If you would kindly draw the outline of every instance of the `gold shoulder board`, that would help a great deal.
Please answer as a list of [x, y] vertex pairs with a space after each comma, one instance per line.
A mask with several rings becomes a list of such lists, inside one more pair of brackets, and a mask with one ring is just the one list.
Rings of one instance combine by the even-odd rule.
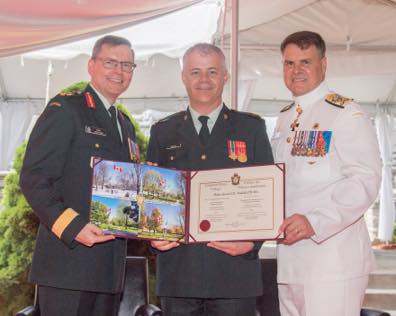
[[293, 101], [292, 103], [282, 108], [280, 112], [284, 112], [287, 111], [293, 107], [295, 103]]
[[343, 108], [351, 102], [353, 101], [353, 99], [344, 97], [336, 93], [331, 93], [326, 96], [325, 101], [330, 104], [340, 108]]

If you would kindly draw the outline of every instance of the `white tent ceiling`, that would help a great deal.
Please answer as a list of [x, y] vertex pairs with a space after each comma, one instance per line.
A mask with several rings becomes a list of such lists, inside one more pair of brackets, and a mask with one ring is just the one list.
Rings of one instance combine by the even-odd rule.
[[0, 28], [1, 32], [0, 43], [0, 57], [24, 52], [90, 37], [119, 29], [189, 6], [203, 0], [132, 0], [128, 1], [122, 0], [33, 0], [29, 1], [21, 0], [2, 0], [0, 4]]
[[[46, 94], [48, 63], [53, 61], [48, 94], [52, 97], [61, 89], [79, 80], [87, 80], [86, 63], [94, 39], [80, 39], [109, 32], [126, 36], [130, 39], [137, 53], [138, 65], [131, 87], [123, 95], [123, 101], [132, 112], [140, 112], [149, 109], [175, 111], [185, 106], [185, 91], [180, 79], [180, 63], [178, 58], [191, 43], [202, 41], [214, 41], [228, 51], [230, 50], [229, 34], [231, 21], [230, 6], [231, 0], [226, 0], [224, 13], [222, 9], [223, 0], [129, 0], [56, 0], [2, 0], [0, 4], [0, 58], [0, 111], [21, 101], [35, 105], [29, 113], [39, 113], [43, 107]], [[263, 115], [274, 115], [292, 98], [282, 82], [282, 69], [279, 45], [282, 39], [292, 32], [307, 29], [321, 33], [328, 45], [328, 81], [331, 88], [366, 105], [368, 111], [374, 113], [376, 104], [388, 104], [396, 111], [396, 4], [396, 0], [239, 0], [240, 70], [240, 91], [246, 90], [251, 98], [247, 109]], [[23, 58], [14, 52], [28, 52]], [[31, 51], [38, 47], [48, 47], [40, 51]], [[229, 90], [227, 86], [225, 99], [228, 100]], [[59, 47], [51, 45], [62, 43]], [[79, 42], [70, 42], [77, 38]]]
[[[281, 77], [281, 63], [279, 44], [283, 38], [293, 31], [307, 29], [318, 31], [328, 43], [328, 78], [333, 89], [364, 103], [396, 103], [392, 93], [396, 79], [396, 2], [392, 0], [283, 0], [274, 1], [243, 0], [240, 4], [240, 79], [256, 79], [255, 88], [252, 96], [253, 100], [290, 100], [290, 95], [283, 85]], [[124, 98], [164, 97], [184, 97], [185, 93], [179, 78], [179, 63], [177, 59], [155, 55], [156, 52], [170, 57], [179, 57], [190, 44], [199, 41], [209, 41], [214, 38], [219, 45], [224, 36], [224, 49], [229, 49], [230, 0], [227, 2], [225, 28], [217, 19], [221, 11], [217, 0], [205, 0], [195, 6], [146, 22], [111, 33], [129, 36], [136, 50], [139, 64], [131, 88], [124, 94]], [[47, 44], [52, 41], [61, 42], [75, 36], [79, 38], [89, 33], [93, 24], [98, 28], [101, 22], [112, 20], [116, 25], [127, 25], [126, 18], [135, 17], [134, 22], [148, 17], [148, 13], [171, 11], [198, 1], [133, 1], [133, 8], [124, 1], [112, 1], [111, 10], [103, 16], [108, 8], [108, 1], [95, 1], [95, 10], [91, 10], [93, 0], [59, 0], [55, 3], [69, 4], [69, 9], [62, 7], [56, 9], [53, 0], [39, 0], [29, 1], [33, 16], [28, 15], [28, 8], [24, 8], [18, 16], [22, 18], [14, 31], [19, 35], [12, 39], [11, 25], [17, 10], [21, 9], [23, 0], [6, 0], [1, 3], [0, 26], [0, 54], [4, 54]], [[51, 96], [67, 85], [81, 79], [88, 79], [85, 68], [85, 64], [94, 40], [90, 39], [27, 54], [22, 60], [19, 55], [0, 59], [0, 92], [4, 99], [45, 98], [48, 60], [53, 60], [54, 68], [49, 92]], [[64, 34], [60, 32], [54, 39], [52, 30], [47, 28], [49, 35], [45, 37], [44, 24], [54, 23], [56, 31], [60, 23], [67, 32], [66, 39], [61, 39]], [[35, 10], [34, 3], [53, 7], [54, 10]], [[34, 36], [24, 37], [30, 24], [35, 25]], [[156, 10], [151, 7], [155, 3], [160, 4]], [[148, 10], [142, 10], [147, 2]], [[49, 18], [45, 23], [41, 16]], [[59, 19], [61, 12], [66, 14]], [[43, 60], [31, 60], [39, 57]], [[214, 36], [218, 23], [219, 28]], [[104, 11], [99, 11], [100, 5]], [[39, 40], [32, 41], [40, 36]]]
[[[156, 1], [160, 4], [168, 3], [167, 10], [173, 10], [174, 12], [151, 19], [110, 33], [129, 38], [135, 50], [138, 63], [138, 68], [135, 73], [135, 79], [129, 90], [123, 96], [127, 98], [148, 97], [165, 97], [175, 95], [184, 95], [184, 90], [179, 81], [179, 62], [177, 58], [183, 54], [186, 49], [194, 43], [202, 41], [209, 42], [217, 29], [217, 22], [221, 9], [221, 1], [214, 0], [198, 1], [188, 1], [175, 0], [171, 1]], [[49, 95], [53, 96], [61, 89], [79, 80], [88, 80], [86, 65], [90, 53], [94, 43], [99, 36], [73, 42], [19, 55], [12, 55], [13, 50], [24, 49], [28, 51], [37, 46], [36, 42], [24, 45], [22, 35], [19, 41], [11, 39], [8, 33], [0, 31], [0, 43], [6, 42], [5, 48], [0, 50], [0, 54], [11, 56], [0, 58], [0, 96], [4, 99], [45, 99], [48, 76], [48, 64], [52, 63]], [[69, 24], [68, 32], [75, 32], [85, 26]], [[148, 1], [149, 7], [145, 17], [150, 13], [157, 14], [159, 10], [153, 11], [149, 4], [153, 1]], [[37, 35], [42, 37], [41, 42], [46, 38], [41, 30]], [[126, 1], [116, 0], [115, 7], [119, 1], [122, 5]], [[186, 7], [175, 12], [182, 4]], [[0, 30], [2, 26], [2, 20], [0, 14]], [[55, 44], [63, 40], [55, 39]], [[133, 1], [139, 4], [143, 1]], [[152, 84], [154, 79], [157, 85]], [[142, 10], [138, 6], [138, 12]], [[74, 1], [69, 1], [74, 5]]]
[[[239, 36], [241, 61], [240, 70], [240, 78], [257, 79], [252, 98], [269, 100], [278, 99], [290, 99], [290, 94], [284, 87], [281, 79], [282, 75], [281, 57], [279, 51], [280, 42], [290, 33], [302, 30], [312, 30], [322, 34], [327, 44], [327, 54], [329, 63], [327, 77], [331, 87], [337, 92], [350, 96], [363, 103], [389, 103], [396, 104], [396, 96], [393, 92], [396, 80], [396, 1], [364, 0], [331, 0], [265, 1], [245, 0], [240, 2], [239, 16], [241, 21]], [[228, 35], [225, 44], [229, 48], [229, 40]]]

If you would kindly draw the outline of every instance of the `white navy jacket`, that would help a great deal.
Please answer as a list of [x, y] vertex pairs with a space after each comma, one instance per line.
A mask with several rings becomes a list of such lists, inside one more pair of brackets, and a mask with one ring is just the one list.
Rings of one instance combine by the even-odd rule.
[[293, 104], [283, 109], [279, 117], [271, 143], [275, 161], [286, 163], [286, 217], [296, 213], [306, 215], [316, 234], [310, 238], [299, 241], [292, 245], [278, 245], [278, 282], [296, 284], [333, 281], [353, 278], [369, 274], [373, 270], [374, 261], [369, 236], [363, 215], [374, 201], [378, 193], [381, 177], [381, 162], [376, 134], [373, 126], [369, 119], [359, 106], [351, 100], [330, 92], [323, 81], [317, 88], [303, 96], [295, 97]]

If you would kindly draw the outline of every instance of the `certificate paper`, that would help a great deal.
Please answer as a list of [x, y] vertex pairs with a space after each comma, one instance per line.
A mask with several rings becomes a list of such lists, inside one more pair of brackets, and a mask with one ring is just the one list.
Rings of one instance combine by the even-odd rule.
[[138, 164], [113, 161], [93, 158], [93, 167], [91, 209], [91, 222], [103, 229], [105, 233], [127, 238], [167, 240], [189, 243], [197, 242], [241, 240], [257, 240], [274, 239], [278, 237], [278, 229], [284, 218], [284, 164], [197, 171], [185, 171]]
[[278, 236], [278, 229], [284, 218], [284, 165], [268, 165], [240, 168], [192, 172], [191, 178], [189, 231], [191, 240], [199, 241], [222, 240], [238, 240], [273, 239]]

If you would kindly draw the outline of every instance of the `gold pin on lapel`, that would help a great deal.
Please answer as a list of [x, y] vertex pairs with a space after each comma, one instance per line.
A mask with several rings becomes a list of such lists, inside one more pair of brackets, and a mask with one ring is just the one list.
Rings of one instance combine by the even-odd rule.
[[95, 148], [100, 148], [100, 144], [99, 143], [95, 143]]
[[201, 156], [201, 160], [206, 160], [207, 158], [206, 154], [202, 154]]

